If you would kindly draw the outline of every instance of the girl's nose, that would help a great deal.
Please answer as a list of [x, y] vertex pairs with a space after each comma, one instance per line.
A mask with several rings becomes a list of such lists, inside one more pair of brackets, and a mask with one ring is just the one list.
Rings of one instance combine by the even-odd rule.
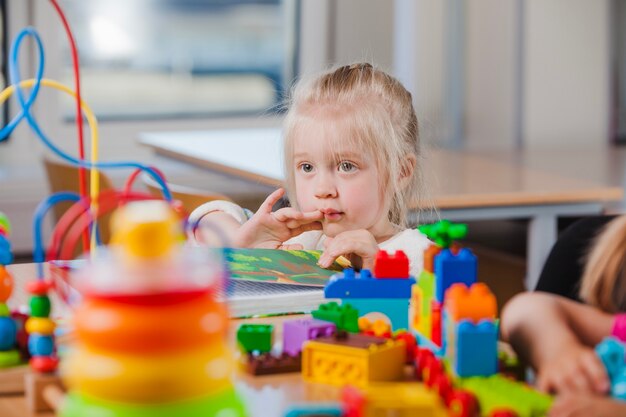
[[318, 176], [316, 185], [315, 190], [315, 194], [317, 198], [333, 198], [337, 196], [337, 191], [333, 180], [330, 175], [322, 174]]

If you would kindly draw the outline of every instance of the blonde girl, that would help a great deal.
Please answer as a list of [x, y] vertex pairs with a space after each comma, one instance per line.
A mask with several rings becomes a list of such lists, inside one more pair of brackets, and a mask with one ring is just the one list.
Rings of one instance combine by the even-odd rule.
[[[245, 210], [231, 203], [210, 202], [196, 209], [191, 216], [191, 221], [218, 221], [230, 234], [236, 247], [243, 247], [324, 250], [319, 262], [325, 268], [340, 256], [347, 256], [358, 267], [371, 268], [378, 248], [390, 250], [403, 249], [409, 257], [412, 273], [417, 274], [422, 268], [422, 252], [428, 244], [428, 239], [417, 230], [407, 228], [407, 209], [418, 204], [421, 195], [420, 146], [417, 121], [410, 94], [396, 79], [365, 62], [340, 67], [308, 80], [299, 81], [292, 91], [284, 124], [284, 160], [287, 192], [291, 206], [272, 211], [272, 207], [286, 194], [282, 188], [271, 194], [254, 215], [247, 215]], [[203, 241], [202, 226], [194, 234], [195, 239]]]

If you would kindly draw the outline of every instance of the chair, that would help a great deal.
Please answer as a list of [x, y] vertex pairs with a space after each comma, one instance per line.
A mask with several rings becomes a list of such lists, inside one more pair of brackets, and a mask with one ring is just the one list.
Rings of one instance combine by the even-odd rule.
[[[47, 175], [50, 191], [54, 193], [66, 191], [79, 193], [79, 170], [77, 166], [72, 165], [45, 157], [44, 156], [43, 161]], [[110, 222], [110, 213], [101, 217], [99, 221], [100, 229], [100, 236], [103, 243], [108, 243], [110, 238], [109, 224]], [[100, 190], [113, 189], [115, 188], [110, 178], [101, 171], [98, 171]], [[64, 203], [56, 204], [53, 209], [55, 224], [73, 203]], [[90, 181], [90, 175], [87, 171], [87, 189], [89, 189]]]
[[[232, 199], [220, 193], [215, 193], [190, 187], [168, 183], [168, 186], [174, 200], [180, 201], [185, 212], [190, 213], [196, 208], [202, 204], [214, 200], [221, 200], [232, 201]], [[146, 174], [142, 175], [142, 179], [150, 194], [158, 197], [162, 197], [162, 190], [155, 180]]]

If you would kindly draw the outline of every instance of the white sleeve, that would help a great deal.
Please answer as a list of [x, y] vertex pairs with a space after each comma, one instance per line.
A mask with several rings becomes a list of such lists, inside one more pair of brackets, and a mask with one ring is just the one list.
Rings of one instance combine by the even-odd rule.
[[380, 244], [378, 248], [389, 251], [403, 250], [409, 259], [410, 275], [411, 273], [417, 280], [423, 269], [423, 253], [431, 243], [428, 238], [417, 229], [406, 229], [388, 240]]
[[228, 201], [220, 200], [215, 200], [203, 204], [194, 209], [188, 218], [188, 225], [192, 226], [187, 231], [187, 238], [190, 243], [194, 244], [198, 244], [195, 233], [199, 223], [202, 218], [209, 213], [219, 211], [227, 214], [231, 216], [240, 224], [244, 223], [254, 214], [246, 209], [244, 209], [236, 204]]

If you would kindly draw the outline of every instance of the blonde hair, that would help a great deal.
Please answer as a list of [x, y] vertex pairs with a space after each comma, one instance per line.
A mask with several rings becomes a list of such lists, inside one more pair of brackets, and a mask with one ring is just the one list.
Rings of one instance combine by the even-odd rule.
[[[284, 126], [284, 165], [286, 170], [287, 190], [292, 204], [296, 206], [295, 175], [292, 160], [294, 149], [294, 139], [304, 121], [322, 116], [340, 118], [338, 122], [346, 124], [350, 131], [348, 138], [353, 141], [353, 147], [367, 152], [375, 158], [381, 175], [379, 186], [390, 200], [388, 218], [392, 223], [407, 227], [408, 204], [418, 204], [422, 188], [421, 155], [417, 118], [413, 107], [411, 95], [398, 80], [367, 63], [358, 63], [333, 69], [310, 80], [300, 80], [292, 90]], [[406, 157], [413, 154], [416, 162], [410, 177], [401, 185], [399, 179], [407, 176]]]
[[609, 313], [613, 313], [626, 311], [626, 216], [621, 216], [608, 223], [596, 240], [588, 256], [583, 275], [580, 292], [580, 298], [587, 303]]

